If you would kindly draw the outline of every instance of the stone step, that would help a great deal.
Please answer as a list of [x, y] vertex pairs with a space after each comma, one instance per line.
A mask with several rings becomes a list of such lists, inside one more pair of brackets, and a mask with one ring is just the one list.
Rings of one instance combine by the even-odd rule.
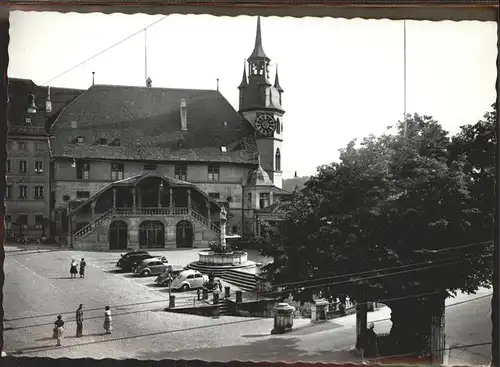
[[251, 281], [256, 281], [257, 279], [255, 274], [250, 273], [243, 271], [235, 270], [231, 269], [224, 273], [227, 274], [225, 275], [237, 277], [241, 279], [245, 279]]
[[251, 280], [244, 278], [239, 277], [236, 275], [226, 273], [221, 276], [221, 278], [229, 283], [231, 283], [239, 286], [240, 285], [244, 286], [248, 288], [252, 289], [256, 287], [257, 283], [255, 279]]

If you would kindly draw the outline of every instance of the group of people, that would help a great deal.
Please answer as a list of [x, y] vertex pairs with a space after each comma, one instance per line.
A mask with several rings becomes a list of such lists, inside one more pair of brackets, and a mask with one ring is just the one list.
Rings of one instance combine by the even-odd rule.
[[[54, 323], [53, 335], [53, 339], [57, 339], [57, 343], [56, 346], [61, 346], [61, 341], [63, 337], [64, 333], [64, 327], [65, 323], [63, 320], [62, 315], [58, 315], [57, 319]], [[76, 337], [83, 337], [83, 324], [84, 320], [83, 309], [83, 304], [80, 304], [76, 312]], [[110, 309], [109, 305], [105, 307], [103, 329], [104, 327], [105, 334], [111, 334], [112, 328], [112, 318]]]
[[74, 260], [72, 260], [70, 267], [70, 274], [71, 278], [76, 278], [78, 273], [80, 274], [80, 278], [85, 278], [85, 275], [86, 263], [84, 259], [85, 258], [82, 258], [79, 265], [79, 272], [78, 269], [78, 263]]

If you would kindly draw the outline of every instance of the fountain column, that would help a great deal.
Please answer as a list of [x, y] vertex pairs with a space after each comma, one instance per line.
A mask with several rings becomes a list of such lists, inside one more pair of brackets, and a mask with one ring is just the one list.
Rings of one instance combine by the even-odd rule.
[[220, 239], [221, 245], [225, 250], [226, 246], [226, 232], [227, 214], [226, 210], [224, 206], [222, 206], [220, 212]]

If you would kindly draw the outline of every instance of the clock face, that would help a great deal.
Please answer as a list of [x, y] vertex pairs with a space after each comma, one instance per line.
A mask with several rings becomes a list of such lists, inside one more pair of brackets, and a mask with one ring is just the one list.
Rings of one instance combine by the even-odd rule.
[[269, 115], [262, 115], [257, 118], [255, 125], [258, 132], [263, 135], [268, 136], [272, 134], [275, 131], [276, 127], [276, 123], [273, 117]]

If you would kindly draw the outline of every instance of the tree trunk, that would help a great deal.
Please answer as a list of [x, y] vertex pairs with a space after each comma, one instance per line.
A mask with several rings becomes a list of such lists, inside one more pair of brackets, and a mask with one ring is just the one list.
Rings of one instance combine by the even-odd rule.
[[361, 343], [360, 345], [361, 340], [363, 340], [366, 331], [367, 325], [367, 305], [365, 301], [361, 301], [357, 306], [356, 304], [356, 349], [360, 349]]
[[442, 364], [444, 356], [445, 340], [444, 305], [445, 295], [437, 295], [424, 301], [413, 299], [408, 299], [392, 302], [388, 305], [391, 309], [391, 320], [393, 324], [390, 333], [393, 349], [390, 353], [391, 355], [408, 354], [420, 355], [424, 354], [431, 358], [433, 363]]

